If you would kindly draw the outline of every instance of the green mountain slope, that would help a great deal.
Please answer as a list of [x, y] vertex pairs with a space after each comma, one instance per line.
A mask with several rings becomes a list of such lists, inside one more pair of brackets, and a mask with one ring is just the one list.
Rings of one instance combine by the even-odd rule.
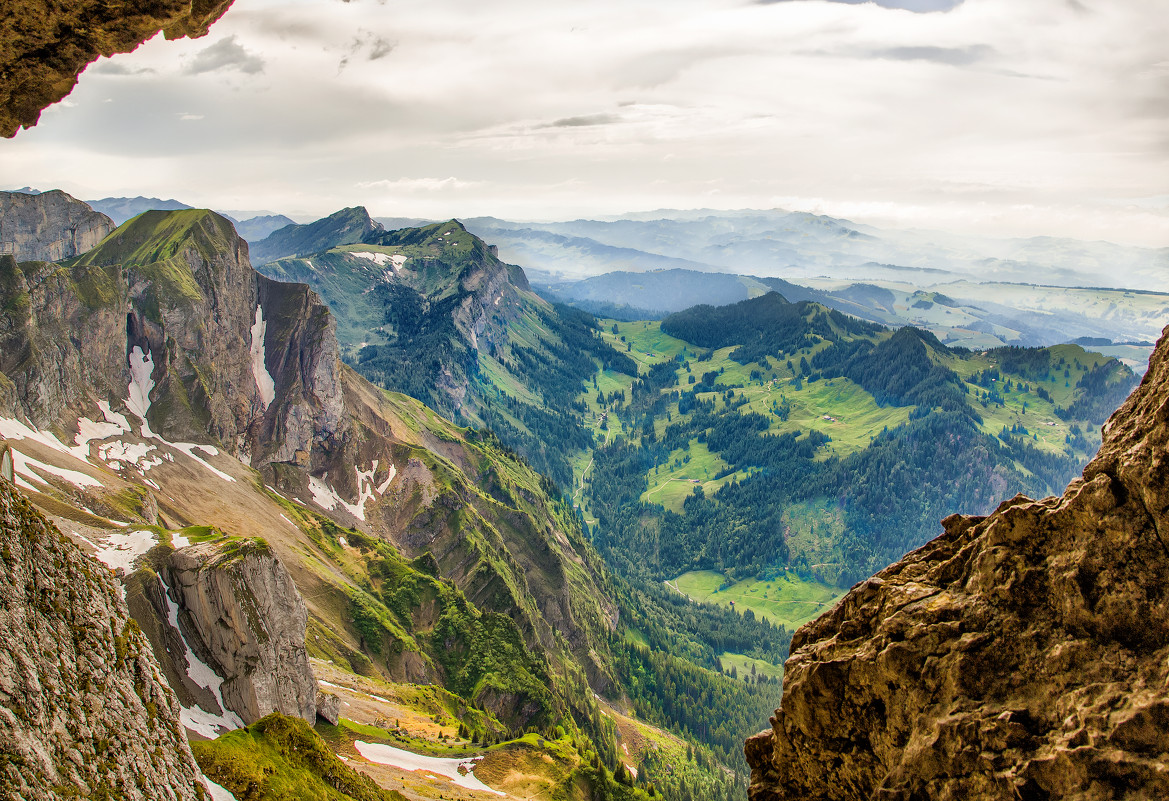
[[[278, 259], [261, 267], [265, 275], [278, 280], [305, 282], [318, 291], [339, 319], [338, 336], [346, 360], [377, 385], [414, 396], [459, 422], [488, 427], [538, 469], [566, 488], [572, 481], [571, 461], [592, 446], [592, 437], [576, 418], [584, 409], [573, 400], [600, 366], [633, 372], [635, 365], [596, 335], [589, 315], [552, 306], [531, 292], [522, 270], [499, 261], [490, 247], [454, 221], [389, 232], [372, 231], [358, 245], [337, 243], [314, 255]], [[312, 224], [322, 228], [330, 218]]]
[[1018, 491], [1044, 495], [1065, 484], [1082, 466], [1099, 442], [1095, 430], [1136, 384], [1132, 371], [1117, 361], [1070, 346], [1031, 350], [1008, 348], [979, 353], [947, 349], [930, 334], [910, 329], [889, 331], [808, 302], [792, 304], [773, 294], [727, 307], [698, 307], [654, 323], [614, 324], [606, 336], [641, 354], [644, 369], [638, 381], [599, 392], [591, 401], [594, 425], [624, 434], [597, 451], [580, 498], [595, 523], [594, 536], [609, 562], [635, 574], [667, 579], [690, 570], [713, 569], [740, 578], [791, 567], [805, 577], [846, 587], [925, 541], [943, 515], [956, 509], [983, 514]]

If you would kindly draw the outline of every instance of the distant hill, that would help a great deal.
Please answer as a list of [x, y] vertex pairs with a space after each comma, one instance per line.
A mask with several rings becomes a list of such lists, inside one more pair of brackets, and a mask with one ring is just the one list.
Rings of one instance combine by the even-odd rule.
[[250, 243], [260, 242], [275, 231], [290, 225], [296, 225], [293, 220], [283, 215], [260, 215], [241, 220], [229, 215], [225, 215], [231, 220], [240, 236]]
[[[1047, 237], [1000, 239], [923, 230], [883, 228], [834, 217], [782, 210], [705, 210], [662, 210], [605, 218], [536, 223], [487, 218], [468, 220], [470, 230], [499, 246], [501, 257], [527, 268], [547, 270], [563, 278], [580, 278], [615, 270], [632, 271], [679, 266], [801, 281], [819, 277], [856, 281], [912, 281], [921, 284], [950, 280], [1041, 283], [1046, 285], [1128, 287], [1158, 291], [1163, 289], [1169, 250]], [[602, 246], [629, 249], [623, 260], [604, 266], [604, 253], [594, 259], [588, 254]], [[690, 265], [651, 263], [662, 258], [687, 260]]]
[[250, 254], [253, 264], [262, 265], [282, 258], [311, 255], [337, 246], [361, 242], [370, 236], [384, 231], [383, 226], [372, 219], [364, 207], [352, 207], [340, 210], [329, 216], [304, 225], [292, 223], [277, 230], [262, 240], [251, 245]]
[[194, 207], [173, 199], [138, 197], [110, 197], [97, 200], [86, 201], [94, 210], [104, 214], [112, 219], [117, 226], [148, 210], [175, 210], [190, 209]]

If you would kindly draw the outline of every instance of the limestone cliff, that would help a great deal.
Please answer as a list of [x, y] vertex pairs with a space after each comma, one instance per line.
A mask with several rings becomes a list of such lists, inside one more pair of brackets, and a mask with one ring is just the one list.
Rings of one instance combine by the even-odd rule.
[[11, 256], [0, 256], [0, 369], [15, 385], [8, 393], [0, 389], [0, 412], [49, 428], [91, 413], [94, 399], [127, 399], [132, 385], [139, 395], [130, 414], [171, 439], [214, 438], [245, 461], [291, 460], [341, 432], [343, 414], [335, 324], [327, 309], [306, 286], [273, 282], [250, 269], [247, 246], [225, 218], [208, 211], [144, 212], [66, 268], [42, 262], [14, 262]]
[[1018, 496], [985, 518], [953, 516], [943, 521], [945, 533], [854, 589], [831, 612], [796, 632], [786, 667], [783, 700], [771, 729], [747, 741], [752, 801], [786, 799], [1169, 798], [1169, 384], [1169, 337], [1162, 337], [1142, 384], [1106, 424], [1100, 453], [1061, 497], [1035, 501]]
[[287, 571], [266, 546], [251, 540], [196, 544], [173, 552], [168, 562], [171, 593], [178, 598], [180, 625], [186, 628], [191, 647], [206, 654], [206, 661], [224, 680], [220, 689], [225, 705], [249, 725], [275, 710], [313, 723], [316, 719], [317, 686], [305, 651], [306, 606]]
[[41, 261], [54, 262], [80, 255], [91, 249], [115, 229], [115, 225], [108, 217], [95, 211], [86, 204], [59, 190], [54, 190], [36, 195], [13, 192], [0, 192], [0, 253], [12, 254], [17, 261]]
[[114, 3], [98, 0], [63, 3], [46, 0], [16, 0], [5, 4], [5, 12], [0, 21], [0, 136], [13, 137], [21, 127], [29, 128], [36, 124], [43, 109], [69, 95], [84, 68], [99, 57], [129, 52], [161, 31], [169, 39], [204, 36], [211, 25], [229, 8], [233, 0], [155, 0], [149, 3]]
[[0, 563], [0, 797], [39, 801], [73, 796], [136, 799], [202, 799], [195, 763], [179, 722], [179, 705], [163, 679], [149, 644], [128, 615], [113, 574], [84, 555], [12, 489], [12, 485], [0, 479], [0, 538], [3, 542], [3, 559]]

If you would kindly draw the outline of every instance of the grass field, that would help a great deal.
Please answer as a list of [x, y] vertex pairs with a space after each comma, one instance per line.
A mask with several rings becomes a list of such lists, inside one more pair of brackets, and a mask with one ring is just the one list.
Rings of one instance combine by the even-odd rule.
[[696, 601], [713, 603], [743, 611], [750, 608], [755, 614], [792, 631], [826, 611], [843, 595], [843, 591], [817, 582], [804, 581], [791, 572], [784, 573], [772, 579], [747, 579], [722, 588], [726, 581], [723, 574], [713, 571], [694, 571], [683, 574], [667, 584]]
[[738, 677], [742, 678], [747, 675], [751, 675], [753, 666], [756, 673], [782, 680], [783, 674], [783, 667], [760, 659], [730, 652], [723, 652], [719, 657], [722, 664], [724, 673], [729, 673], [732, 666], [736, 669]]
[[727, 463], [716, 455], [711, 453], [705, 444], [691, 441], [687, 450], [680, 449], [671, 453], [667, 463], [651, 470], [648, 476], [650, 486], [640, 499], [646, 502], [659, 504], [678, 513], [682, 512], [685, 498], [692, 494], [696, 487], [701, 486], [704, 493], [711, 495], [732, 480], [746, 478], [750, 473], [741, 471], [716, 479], [717, 474], [728, 467]]

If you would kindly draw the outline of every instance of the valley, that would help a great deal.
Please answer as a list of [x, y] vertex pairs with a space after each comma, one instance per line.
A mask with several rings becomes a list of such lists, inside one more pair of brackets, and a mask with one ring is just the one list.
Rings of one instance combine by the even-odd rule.
[[[276, 232], [253, 249], [268, 260], [256, 271], [230, 220], [201, 210], [148, 211], [121, 224], [93, 247], [56, 263], [3, 257], [0, 296], [5, 312], [1, 434], [13, 449], [16, 484], [64, 533], [122, 577], [129, 609], [157, 653], [204, 774], [239, 798], [245, 787], [319, 787], [320, 797], [593, 798], [742, 799], [747, 775], [740, 744], [779, 703], [784, 662], [795, 631], [833, 608], [849, 586], [924, 543], [946, 511], [983, 514], [1016, 492], [1051, 494], [1077, 472], [1099, 446], [1099, 426], [1137, 381], [1125, 363], [1077, 344], [976, 351], [947, 345], [925, 329], [891, 329], [814, 300], [791, 301], [771, 289], [725, 306], [698, 306], [654, 320], [603, 319], [538, 297], [522, 272], [456, 221], [388, 232], [360, 208]], [[262, 644], [279, 630], [308, 661], [290, 664]], [[217, 588], [264, 586], [240, 608]], [[304, 623], [274, 611], [291, 591]], [[232, 655], [256, 651], [267, 679]], [[90, 215], [86, 206], [57, 205], [62, 214]], [[258, 697], [282, 698], [267, 718]]]

